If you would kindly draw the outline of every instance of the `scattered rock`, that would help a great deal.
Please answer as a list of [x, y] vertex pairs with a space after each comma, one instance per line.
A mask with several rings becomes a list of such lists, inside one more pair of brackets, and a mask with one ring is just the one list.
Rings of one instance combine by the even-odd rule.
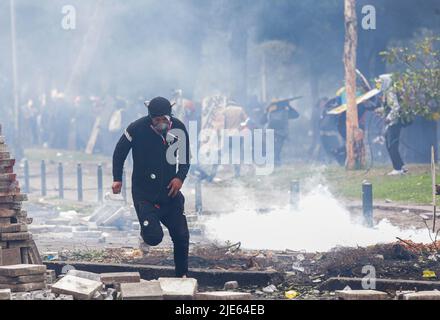
[[224, 290], [233, 290], [239, 288], [239, 285], [237, 281], [229, 281], [224, 284]]

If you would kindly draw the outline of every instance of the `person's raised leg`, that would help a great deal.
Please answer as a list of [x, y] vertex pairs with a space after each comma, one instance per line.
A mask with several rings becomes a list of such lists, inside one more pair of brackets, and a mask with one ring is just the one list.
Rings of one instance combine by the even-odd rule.
[[172, 201], [172, 202], [164, 207], [164, 213], [161, 218], [162, 223], [166, 226], [169, 231], [174, 247], [174, 258], [176, 277], [185, 277], [188, 272], [189, 237], [189, 233], [187, 221], [184, 211], [184, 196], [179, 192], [177, 196]]

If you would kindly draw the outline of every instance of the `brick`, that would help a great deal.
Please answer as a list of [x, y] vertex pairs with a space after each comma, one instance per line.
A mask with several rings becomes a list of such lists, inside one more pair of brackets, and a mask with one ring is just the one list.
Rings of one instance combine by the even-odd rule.
[[12, 166], [8, 167], [4, 167], [0, 166], [0, 174], [13, 173], [13, 168]]
[[16, 264], [18, 265], [0, 266], [0, 276], [13, 277], [15, 277], [27, 275], [44, 274], [46, 271], [46, 267], [45, 265], [23, 264]]
[[100, 282], [78, 277], [69, 275], [66, 275], [54, 284], [52, 285], [51, 289], [53, 293], [71, 295], [77, 300], [88, 300], [92, 299], [94, 295], [98, 290], [102, 288], [102, 283]]
[[18, 201], [26, 201], [28, 200], [28, 196], [25, 194], [18, 194], [13, 196], [13, 201], [17, 202]]
[[140, 282], [140, 276], [139, 272], [117, 272], [115, 273], [101, 273], [100, 277], [102, 282], [106, 285], [109, 285], [117, 283], [135, 283]]
[[27, 292], [45, 289], [46, 285], [44, 282], [39, 282], [35, 283], [17, 284], [0, 284], [0, 289], [11, 289], [12, 292]]
[[68, 275], [85, 279], [101, 282], [101, 278], [100, 274], [84, 271], [72, 269], [67, 272], [67, 276]]
[[0, 181], [15, 181], [16, 179], [16, 174], [12, 173], [6, 173], [4, 174], [0, 174]]
[[27, 229], [27, 225], [18, 224], [14, 223], [16, 224], [4, 225], [0, 225], [0, 233], [7, 233], [22, 232], [26, 232], [28, 228]]
[[253, 296], [249, 293], [238, 292], [220, 291], [216, 291], [214, 292], [204, 292], [198, 293], [195, 295], [195, 299], [198, 300], [251, 300]]
[[30, 247], [32, 245], [32, 241], [30, 240], [25, 240], [21, 241], [13, 241], [8, 243], [8, 247], [11, 248], [17, 248]]
[[1, 151], [0, 154], [0, 160], [3, 160], [10, 159], [10, 153], [8, 152]]
[[21, 253], [20, 248], [9, 248], [7, 249], [3, 249], [1, 250], [2, 256], [2, 265], [4, 266], [21, 264], [22, 263], [21, 258]]
[[19, 284], [32, 283], [43, 282], [47, 279], [45, 274], [38, 274], [36, 275], [30, 275], [14, 277], [10, 277], [0, 276], [0, 283], [3, 284]]
[[151, 281], [148, 281], [136, 283], [121, 283], [121, 292], [122, 300], [162, 300], [164, 299], [162, 290], [159, 281], [155, 280]]
[[0, 209], [0, 218], [7, 218], [14, 217], [16, 216], [16, 212], [15, 210], [7, 209]]
[[9, 289], [0, 289], [0, 300], [11, 300], [12, 296], [11, 295], [11, 290]]
[[11, 224], [11, 218], [9, 217], [6, 218], [0, 217], [0, 225], [7, 225]]
[[0, 236], [0, 240], [5, 241], [26, 240], [29, 240], [33, 238], [29, 232], [16, 232], [14, 233], [1, 233]]
[[175, 300], [188, 300], [193, 299], [196, 292], [197, 292], [198, 284], [196, 279], [192, 278], [158, 278], [159, 282], [163, 292], [164, 299]]
[[384, 292], [373, 290], [339, 290], [335, 292], [337, 297], [340, 299], [345, 300], [385, 300], [388, 298], [388, 294]]
[[440, 291], [421, 291], [417, 292], [409, 293], [403, 295], [403, 300], [440, 300]]

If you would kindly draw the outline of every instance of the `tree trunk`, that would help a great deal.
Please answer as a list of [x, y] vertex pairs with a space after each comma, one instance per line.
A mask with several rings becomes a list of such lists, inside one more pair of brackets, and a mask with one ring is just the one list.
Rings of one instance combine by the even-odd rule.
[[365, 166], [365, 150], [363, 142], [363, 132], [359, 129], [358, 116], [358, 111], [356, 101], [356, 66], [357, 32], [356, 0], [345, 0], [345, 27], [346, 31], [345, 38], [344, 57], [346, 90], [347, 100], [347, 115], [346, 119], [347, 137], [346, 145], [347, 153], [346, 166], [348, 170], [360, 169]]

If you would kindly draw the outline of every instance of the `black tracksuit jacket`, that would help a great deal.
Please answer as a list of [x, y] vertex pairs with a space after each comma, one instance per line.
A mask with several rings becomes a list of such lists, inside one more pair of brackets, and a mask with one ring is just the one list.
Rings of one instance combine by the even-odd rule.
[[[172, 198], [168, 196], [169, 190], [167, 186], [173, 178], [178, 177], [183, 183], [187, 175], [190, 167], [190, 153], [189, 136], [184, 124], [178, 119], [171, 117], [171, 131], [172, 135], [168, 134], [165, 138], [152, 128], [152, 123], [151, 118], [147, 116], [139, 119], [129, 125], [118, 142], [114, 151], [113, 158], [113, 177], [114, 181], [122, 181], [123, 166], [130, 149], [132, 150], [133, 163], [132, 186], [132, 194], [134, 202], [145, 201], [155, 204], [160, 204], [169, 203]], [[178, 148], [179, 158], [178, 164], [171, 164], [167, 161], [166, 154], [168, 147], [178, 142], [179, 147], [182, 143], [186, 143], [185, 148]], [[176, 135], [174, 129], [179, 129], [185, 134]], [[184, 158], [186, 161], [179, 160]]]

